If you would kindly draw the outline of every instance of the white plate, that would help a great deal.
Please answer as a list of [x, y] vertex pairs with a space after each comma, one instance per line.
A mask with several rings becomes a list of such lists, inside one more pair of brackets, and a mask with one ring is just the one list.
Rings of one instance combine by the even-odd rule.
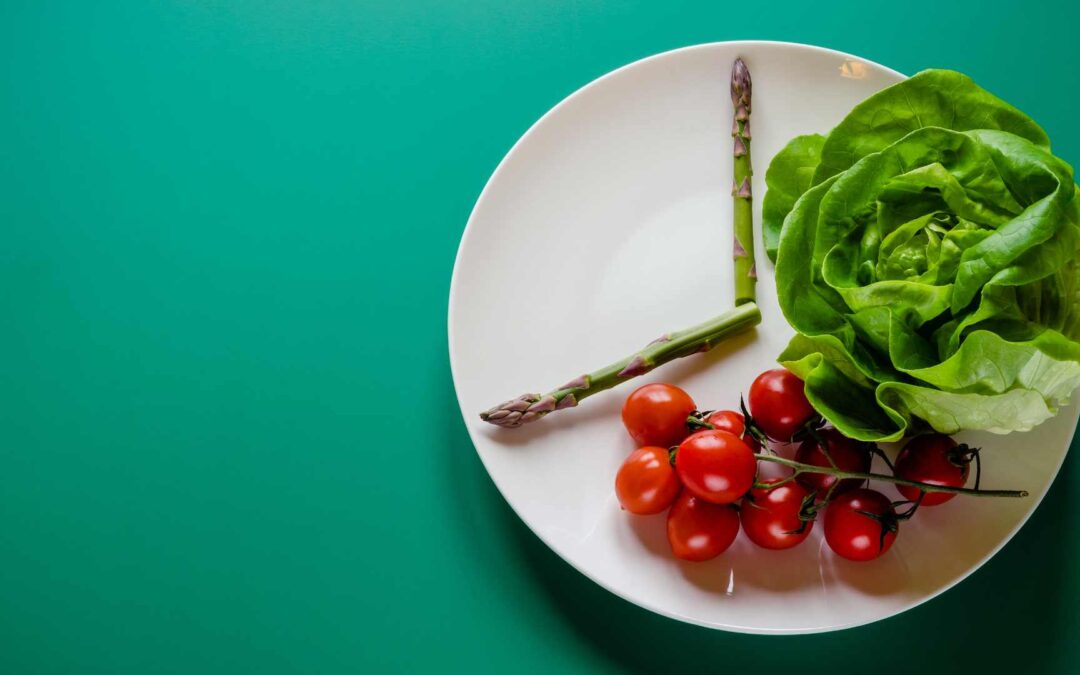
[[[649, 381], [670, 381], [685, 387], [703, 408], [733, 407], [758, 372], [771, 367], [791, 333], [777, 305], [770, 264], [760, 262], [762, 326], [706, 355], [688, 358], [515, 431], [494, 428], [478, 420], [480, 410], [527, 391], [543, 391], [630, 353], [663, 332], [697, 323], [731, 307], [733, 294], [731, 253], [731, 108], [728, 79], [733, 58], [743, 56], [753, 76], [753, 194], [764, 195], [763, 173], [773, 155], [795, 134], [829, 131], [855, 104], [904, 76], [863, 59], [811, 46], [765, 42], [734, 42], [703, 45], [665, 53], [628, 65], [578, 90], [539, 120], [505, 156], [478, 200], [461, 241], [451, 288], [449, 315], [450, 356], [459, 402], [470, 434], [485, 467], [512, 508], [543, 541], [582, 573], [625, 599], [663, 615], [713, 628], [756, 633], [800, 633], [833, 630], [882, 619], [922, 603], [968, 576], [1008, 541], [1035, 509], [1062, 464], [1075, 428], [1075, 405], [1027, 435], [964, 434], [963, 440], [984, 447], [983, 485], [1027, 489], [1033, 494], [1024, 500], [958, 498], [903, 524], [896, 544], [886, 556], [872, 563], [850, 563], [834, 556], [821, 539], [819, 525], [805, 544], [783, 553], [756, 549], [742, 534], [728, 553], [708, 563], [677, 563], [667, 550], [663, 516], [635, 517], [620, 511], [613, 492], [614, 473], [633, 446], [619, 422], [620, 403], [633, 387]], [[759, 224], [760, 198], [753, 203]]]

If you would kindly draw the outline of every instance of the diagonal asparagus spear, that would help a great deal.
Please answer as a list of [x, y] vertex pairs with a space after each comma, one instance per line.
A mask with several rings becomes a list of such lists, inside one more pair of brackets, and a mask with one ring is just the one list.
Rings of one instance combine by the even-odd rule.
[[761, 315], [755, 301], [756, 272], [754, 264], [750, 177], [751, 171], [749, 149], [750, 136], [749, 125], [751, 86], [749, 71], [742, 59], [737, 59], [732, 68], [731, 91], [734, 114], [733, 124], [735, 183], [732, 193], [734, 201], [735, 308], [702, 324], [674, 333], [666, 334], [630, 356], [592, 373], [580, 376], [546, 394], [528, 393], [500, 404], [480, 414], [481, 420], [503, 427], [513, 428], [539, 419], [554, 411], [576, 406], [583, 399], [645, 373], [672, 360], [708, 350], [720, 341], [760, 323]]
[[755, 301], [756, 267], [755, 268], [751, 181], [752, 171], [750, 153], [750, 129], [751, 95], [752, 85], [749, 71], [740, 57], [733, 64], [731, 80], [731, 95], [734, 112], [732, 132], [734, 149], [734, 178], [732, 190], [734, 205], [734, 252], [736, 305]]
[[755, 303], [745, 303], [728, 312], [696, 326], [674, 333], [663, 335], [636, 353], [590, 374], [582, 375], [545, 395], [528, 393], [500, 404], [480, 414], [481, 420], [504, 427], [515, 427], [536, 420], [553, 411], [576, 406], [582, 399], [643, 374], [667, 362], [695, 353], [707, 351], [719, 341], [760, 323], [760, 312]]

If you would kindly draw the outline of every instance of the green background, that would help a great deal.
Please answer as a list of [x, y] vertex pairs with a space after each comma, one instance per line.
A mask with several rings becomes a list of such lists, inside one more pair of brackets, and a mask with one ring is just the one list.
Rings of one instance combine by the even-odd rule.
[[1005, 551], [960, 586], [914, 611], [871, 626], [835, 634], [777, 639], [711, 632], [649, 614], [597, 588], [546, 549], [511, 513], [482, 470], [459, 418], [446, 356], [445, 310], [454, 252], [472, 204], [500, 158], [535, 119], [566, 95], [614, 67], [663, 50], [708, 41], [755, 38], [808, 42], [852, 52], [909, 73], [935, 65], [963, 70], [1043, 123], [1063, 157], [1080, 162], [1075, 2], [911, 2], [880, 6], [859, 2], [454, 2], [204, 1], [71, 3], [5, 0], [0, 9], [0, 501], [0, 673], [455, 672], [832, 672], [847, 666], [874, 672], [1064, 672], [1080, 658], [1075, 489], [1080, 467], [1075, 450], [1042, 507]]

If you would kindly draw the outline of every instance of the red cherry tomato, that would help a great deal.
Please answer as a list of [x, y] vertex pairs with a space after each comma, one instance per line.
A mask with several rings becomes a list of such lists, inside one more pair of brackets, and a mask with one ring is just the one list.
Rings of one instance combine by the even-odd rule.
[[715, 504], [704, 501], [684, 490], [676, 500], [668, 515], [667, 526], [668, 539], [673, 553], [679, 559], [690, 561], [704, 561], [716, 557], [730, 547], [739, 532], [739, 516], [735, 506]]
[[677, 444], [687, 436], [689, 431], [686, 425], [687, 418], [696, 408], [694, 401], [685, 391], [673, 385], [656, 383], [646, 385], [636, 390], [626, 399], [622, 411], [622, 419], [627, 430], [639, 446], [652, 446], [669, 447]]
[[[801, 520], [800, 515], [804, 502], [810, 494], [805, 488], [793, 481], [772, 489], [761, 488], [753, 488], [739, 511], [742, 528], [750, 539], [759, 546], [775, 550], [791, 548], [804, 541], [809, 536], [814, 522]], [[779, 482], [780, 477], [763, 481], [767, 484]]]
[[678, 495], [681, 487], [677, 476], [670, 462], [668, 449], [651, 446], [637, 449], [624, 461], [617, 474], [615, 484], [617, 497], [623, 509], [638, 515], [649, 515], [658, 513], [668, 508]]
[[880, 492], [867, 489], [857, 489], [835, 498], [826, 510], [824, 522], [825, 538], [831, 549], [841, 557], [855, 561], [867, 561], [875, 559], [888, 551], [897, 536], [898, 526], [891, 502]]
[[817, 414], [805, 396], [803, 381], [786, 369], [773, 369], [765, 372], [758, 376], [750, 387], [748, 398], [750, 412], [758, 426], [770, 437], [778, 441], [787, 442], [808, 421]]
[[[844, 437], [837, 429], [822, 429], [818, 434], [825, 443], [826, 448], [836, 467], [845, 471], [868, 473], [871, 466], [872, 455], [863, 443]], [[816, 439], [810, 438], [801, 443], [794, 457], [795, 461], [821, 467], [832, 466]], [[797, 481], [810, 490], [818, 492], [818, 496], [822, 497], [831, 486], [839, 480], [835, 477], [826, 474], [804, 473], [798, 476]], [[864, 482], [859, 479], [843, 479], [835, 489], [834, 494], [857, 488]]]
[[[937, 485], [952, 487], [963, 487], [968, 479], [972, 454], [968, 446], [961, 446], [947, 436], [935, 434], [916, 437], [908, 443], [898, 456], [894, 472], [897, 477]], [[933, 506], [942, 504], [952, 499], [955, 493], [925, 493], [920, 506]], [[907, 486], [897, 485], [898, 490], [907, 500], [915, 501], [921, 492], [918, 488]]]
[[756, 460], [750, 448], [736, 436], [726, 431], [704, 430], [692, 434], [679, 445], [676, 455], [676, 471], [682, 483], [688, 491], [706, 501], [719, 504], [733, 503], [745, 494], [752, 486], [756, 470]]
[[730, 410], [719, 410], [710, 414], [705, 421], [710, 424], [716, 429], [730, 432], [743, 440], [755, 453], [760, 451], [760, 443], [751, 434], [746, 432], [745, 418], [741, 413]]

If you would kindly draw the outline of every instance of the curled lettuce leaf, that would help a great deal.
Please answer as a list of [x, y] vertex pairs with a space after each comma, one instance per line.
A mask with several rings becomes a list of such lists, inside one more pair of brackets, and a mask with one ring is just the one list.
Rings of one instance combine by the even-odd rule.
[[767, 170], [765, 178], [767, 189], [762, 206], [762, 229], [765, 248], [768, 257], [775, 262], [783, 221], [799, 197], [811, 187], [816, 169], [820, 162], [822, 149], [826, 138], [819, 134], [796, 136], [774, 157]]
[[863, 157], [883, 149], [917, 129], [933, 126], [959, 131], [983, 129], [1006, 131], [1048, 150], [1050, 143], [1045, 131], [1021, 111], [979, 87], [969, 77], [954, 71], [934, 69], [924, 71], [897, 85], [884, 89], [858, 105], [827, 137], [817, 134], [795, 137], [772, 160], [766, 174], [767, 191], [763, 203], [763, 232], [768, 256], [775, 263], [781, 225], [797, 199], [811, 187], [846, 170]]
[[984, 129], [1005, 131], [1046, 149], [1051, 146], [1045, 131], [1024, 113], [978, 86], [970, 77], [954, 71], [936, 69], [924, 71], [897, 85], [885, 89], [856, 106], [830, 134], [822, 150], [822, 161], [816, 171], [815, 183], [845, 171], [864, 156], [882, 150], [911, 132], [924, 127], [940, 127], [957, 131]]
[[947, 434], [974, 428], [1002, 433], [1029, 429], [1052, 416], [1080, 383], [1076, 270], [1080, 248], [1080, 198], [1071, 167], [1051, 153], [1045, 133], [1026, 116], [955, 72], [927, 71], [865, 100], [827, 137], [794, 138], [768, 169], [765, 209], [766, 237], [776, 236], [776, 281], [782, 310], [797, 334], [779, 361], [805, 380], [807, 397], [826, 418], [848, 435], [864, 440], [892, 440], [930, 428]]

